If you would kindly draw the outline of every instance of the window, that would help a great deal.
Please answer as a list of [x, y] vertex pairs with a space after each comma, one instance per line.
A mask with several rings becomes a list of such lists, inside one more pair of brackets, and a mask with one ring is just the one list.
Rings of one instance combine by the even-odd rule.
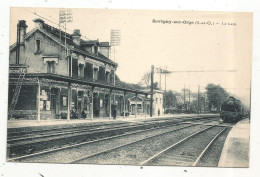
[[41, 92], [40, 108], [42, 110], [49, 110], [50, 106], [50, 99], [49, 94], [50, 94], [48, 89], [42, 89]]
[[97, 54], [98, 54], [98, 46], [94, 46], [94, 53]]
[[47, 72], [50, 73], [55, 73], [55, 62], [53, 61], [48, 61], [47, 64]]
[[86, 80], [92, 80], [93, 78], [93, 65], [89, 63], [86, 62], [85, 65], [84, 72], [84, 76]]
[[162, 98], [160, 98], [160, 104], [162, 104]]
[[84, 65], [83, 64], [79, 64], [79, 75], [80, 77], [84, 77]]
[[98, 68], [94, 68], [94, 81], [97, 81], [98, 79]]
[[156, 105], [158, 102], [158, 98], [156, 98]]
[[62, 105], [63, 107], [67, 107], [68, 103], [67, 100], [67, 96], [62, 96]]
[[36, 53], [40, 53], [40, 40], [38, 38], [36, 41]]
[[78, 77], [78, 60], [73, 58], [72, 61], [72, 77]]
[[100, 99], [100, 107], [103, 107], [103, 101], [104, 100]]
[[110, 82], [110, 73], [108, 72], [106, 72], [106, 82]]

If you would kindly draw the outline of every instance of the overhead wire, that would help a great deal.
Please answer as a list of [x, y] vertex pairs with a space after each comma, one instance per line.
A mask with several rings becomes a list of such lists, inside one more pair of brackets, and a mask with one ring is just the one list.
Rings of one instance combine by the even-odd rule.
[[[39, 13], [33, 12], [31, 10], [27, 9], [26, 10], [32, 14], [37, 16], [54, 24], [58, 26], [59, 28], [60, 24], [51, 20], [47, 18], [42, 16], [43, 15], [39, 15]], [[80, 37], [82, 37], [88, 40], [92, 40], [94, 39], [90, 39], [83, 35]], [[71, 32], [72, 32], [74, 31], [68, 28], [65, 29]], [[54, 20], [53, 17], [52, 19]], [[64, 26], [63, 28], [65, 28]]]

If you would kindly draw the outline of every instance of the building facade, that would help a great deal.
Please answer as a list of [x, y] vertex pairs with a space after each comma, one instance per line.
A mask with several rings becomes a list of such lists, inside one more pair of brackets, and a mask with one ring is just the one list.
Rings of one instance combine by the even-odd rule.
[[119, 87], [115, 84], [115, 74], [118, 64], [109, 59], [109, 51], [110, 49], [109, 42], [99, 42], [99, 40], [82, 40], [80, 30], [76, 30], [71, 34], [66, 33], [45, 23], [42, 19], [34, 19], [35, 27], [27, 33], [27, 28], [26, 21], [20, 20], [17, 25], [17, 42], [10, 47], [9, 68], [9, 114], [10, 118], [20, 118], [41, 120], [46, 119], [65, 118], [69, 119], [74, 117], [76, 118], [111, 117], [112, 109], [116, 109], [117, 115], [121, 115], [129, 111], [129, 98], [139, 95], [147, 96], [148, 92], [138, 90]]
[[153, 104], [153, 115], [159, 115], [157, 116], [164, 114], [163, 101], [163, 91], [161, 90], [154, 90], [153, 99], [154, 99]]
[[[150, 115], [150, 107], [151, 103], [150, 96], [144, 97], [146, 96], [141, 95], [137, 97], [135, 97], [135, 96], [129, 99], [129, 104], [128, 102], [129, 107], [128, 109], [130, 114], [134, 115], [135, 114], [137, 113], [139, 115]], [[153, 90], [153, 94], [152, 109], [152, 115], [159, 116], [164, 114], [163, 103], [163, 91], [159, 90]], [[148, 92], [147, 89], [146, 92]]]

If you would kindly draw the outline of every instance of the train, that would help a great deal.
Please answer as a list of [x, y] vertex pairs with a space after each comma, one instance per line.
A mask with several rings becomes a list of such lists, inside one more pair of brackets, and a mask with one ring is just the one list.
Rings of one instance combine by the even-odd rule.
[[237, 100], [237, 99], [233, 97], [229, 97], [226, 101], [222, 103], [221, 107], [220, 118], [224, 121], [222, 122], [235, 123], [243, 119], [244, 115], [244, 110], [240, 100]]

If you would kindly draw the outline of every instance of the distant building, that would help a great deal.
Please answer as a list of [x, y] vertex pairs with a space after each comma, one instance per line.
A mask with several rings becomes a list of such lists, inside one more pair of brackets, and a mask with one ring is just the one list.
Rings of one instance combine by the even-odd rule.
[[[137, 97], [133, 97], [129, 99], [129, 106], [130, 106], [128, 110], [129, 110], [130, 114], [135, 114], [136, 111], [137, 113], [142, 115], [145, 114], [150, 114], [150, 96], [146, 97], [145, 97], [141, 95]], [[163, 103], [163, 91], [159, 90], [154, 90], [153, 95], [153, 104], [152, 108], [153, 112], [153, 115], [158, 116], [158, 115], [162, 115], [164, 114]], [[149, 90], [146, 90], [144, 91], [149, 92]]]
[[139, 116], [140, 115], [148, 114], [149, 116], [149, 111], [150, 99], [148, 98], [143, 97], [139, 96], [137, 97], [133, 96], [135, 97], [129, 98], [128, 102], [129, 100], [129, 107], [130, 105], [129, 110], [128, 108], [130, 114], [134, 115], [136, 112]]
[[164, 114], [163, 103], [163, 93], [165, 93], [161, 90], [154, 90], [153, 99], [153, 115], [160, 115]]

